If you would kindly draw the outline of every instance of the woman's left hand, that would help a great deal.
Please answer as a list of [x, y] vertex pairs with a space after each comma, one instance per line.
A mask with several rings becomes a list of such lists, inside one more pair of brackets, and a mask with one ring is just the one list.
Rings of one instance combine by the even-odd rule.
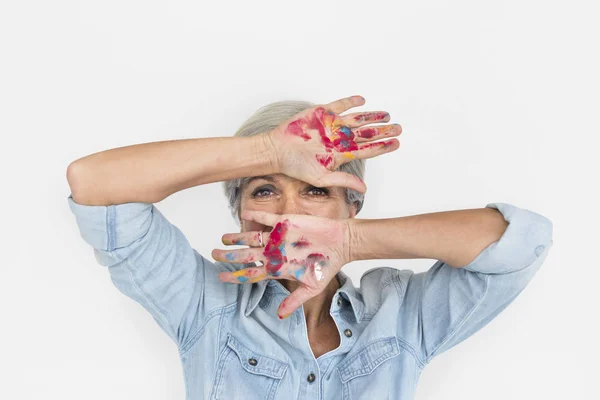
[[236, 283], [251, 283], [266, 279], [285, 279], [298, 281], [301, 285], [289, 295], [279, 306], [278, 315], [280, 319], [285, 318], [307, 301], [322, 292], [343, 266], [349, 262], [349, 227], [348, 220], [327, 218], [301, 214], [286, 214], [282, 215], [261, 211], [244, 210], [241, 215], [242, 219], [256, 222], [273, 228], [271, 232], [262, 232], [262, 244], [261, 233], [256, 231], [225, 234], [222, 238], [223, 244], [234, 245], [246, 245], [251, 247], [227, 251], [215, 249], [212, 253], [213, 258], [218, 261], [248, 264], [259, 260], [263, 266], [242, 269], [235, 272], [223, 272], [219, 274], [219, 279], [225, 282]]

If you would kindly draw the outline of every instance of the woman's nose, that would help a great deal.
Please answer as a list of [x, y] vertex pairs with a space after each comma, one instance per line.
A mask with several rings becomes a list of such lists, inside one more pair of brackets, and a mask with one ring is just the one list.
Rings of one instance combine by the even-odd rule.
[[284, 200], [281, 205], [281, 208], [280, 213], [283, 214], [301, 214], [302, 212], [301, 202], [296, 198], [293, 196], [289, 196], [284, 199]]

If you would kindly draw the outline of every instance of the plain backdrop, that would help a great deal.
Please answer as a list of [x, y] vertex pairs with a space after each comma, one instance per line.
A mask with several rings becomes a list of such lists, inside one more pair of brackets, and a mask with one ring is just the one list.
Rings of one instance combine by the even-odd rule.
[[[229, 136], [259, 107], [278, 100], [307, 100], [320, 104], [358, 93], [368, 101], [360, 110], [386, 110], [403, 128], [400, 150], [367, 162], [367, 198], [360, 218], [396, 217], [445, 210], [482, 207], [491, 202], [506, 202], [546, 215], [554, 224], [554, 244], [544, 265], [528, 286], [504, 312], [469, 339], [436, 358], [422, 373], [415, 399], [598, 399], [598, 292], [598, 228], [598, 142], [599, 78], [597, 10], [592, 2], [436, 0], [424, 1], [131, 1], [2, 1], [0, 8], [0, 106], [2, 209], [2, 263], [0, 279], [0, 399], [185, 399], [184, 384], [176, 347], [145, 310], [113, 287], [106, 269], [95, 262], [93, 250], [82, 240], [66, 200], [70, 192], [65, 176], [68, 163], [94, 152], [137, 143], [199, 137]], [[208, 257], [223, 233], [237, 231], [219, 182], [179, 192], [156, 204], [166, 217], [179, 227], [199, 252]], [[424, 272], [435, 260], [371, 260], [343, 267], [357, 285], [364, 270], [381, 265]]]

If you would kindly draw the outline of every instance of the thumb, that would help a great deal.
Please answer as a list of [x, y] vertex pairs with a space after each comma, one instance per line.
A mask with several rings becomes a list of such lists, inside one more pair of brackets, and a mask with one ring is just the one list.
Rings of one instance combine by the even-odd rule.
[[286, 318], [303, 304], [303, 303], [316, 296], [315, 292], [304, 286], [300, 286], [295, 290], [287, 297], [282, 301], [278, 309], [278, 315], [279, 319], [284, 319]]
[[366, 185], [361, 179], [354, 175], [344, 172], [339, 171], [335, 171], [328, 174], [319, 180], [319, 187], [333, 186], [350, 188], [364, 194], [366, 191]]

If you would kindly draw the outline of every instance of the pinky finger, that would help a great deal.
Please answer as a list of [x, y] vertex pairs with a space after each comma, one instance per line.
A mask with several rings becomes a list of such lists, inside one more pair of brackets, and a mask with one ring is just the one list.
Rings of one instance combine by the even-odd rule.
[[263, 267], [257, 267], [255, 268], [249, 268], [243, 269], [233, 272], [223, 272], [218, 275], [219, 279], [224, 282], [235, 283], [254, 283], [266, 279], [270, 278]]

